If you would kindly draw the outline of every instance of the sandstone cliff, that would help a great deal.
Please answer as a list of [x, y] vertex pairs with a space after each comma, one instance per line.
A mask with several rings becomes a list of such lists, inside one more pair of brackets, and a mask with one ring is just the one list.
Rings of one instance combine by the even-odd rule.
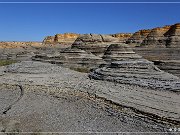
[[169, 47], [180, 47], [180, 23], [178, 23], [176, 24], [171, 26], [169, 30], [164, 34], [166, 38], [166, 46]]
[[119, 42], [123, 43], [127, 43], [125, 42], [134, 34], [130, 33], [115, 33], [117, 34], [112, 34], [112, 36], [119, 39]]
[[166, 44], [166, 37], [163, 35], [172, 27], [168, 25], [169, 26], [160, 27], [152, 29], [145, 39], [143, 41], [141, 44], [142, 45], [146, 45], [160, 47], [167, 47], [165, 46]]
[[131, 44], [135, 44], [140, 45], [147, 36], [151, 31], [152, 30], [147, 29], [149, 30], [140, 30], [136, 32], [128, 39], [126, 43]]
[[74, 42], [79, 35], [80, 34], [72, 33], [66, 33], [62, 34], [57, 34], [54, 36], [47, 36], [43, 41], [44, 44], [57, 44], [70, 45]]
[[48, 36], [44, 38], [46, 39], [43, 40], [43, 44], [54, 44], [54, 38], [56, 37], [52, 36]]

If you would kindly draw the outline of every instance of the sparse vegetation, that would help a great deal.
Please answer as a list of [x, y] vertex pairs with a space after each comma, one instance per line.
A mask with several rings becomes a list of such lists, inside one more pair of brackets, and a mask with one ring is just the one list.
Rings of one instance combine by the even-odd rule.
[[18, 62], [15, 60], [0, 60], [0, 66], [10, 65], [10, 64]]

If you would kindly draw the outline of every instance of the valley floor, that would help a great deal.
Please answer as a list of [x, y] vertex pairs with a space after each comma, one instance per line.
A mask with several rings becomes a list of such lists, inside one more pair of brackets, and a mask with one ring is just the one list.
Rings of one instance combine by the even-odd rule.
[[168, 91], [163, 91], [155, 90], [124, 84], [119, 84], [103, 81], [93, 80], [88, 78], [88, 74], [78, 72], [52, 64], [46, 63], [27, 61], [22, 62], [3, 67], [0, 67], [0, 130], [3, 132], [10, 132], [14, 131], [23, 132], [63, 132], [77, 134], [93, 133], [93, 134], [102, 132], [110, 134], [110, 132], [116, 133], [129, 132], [136, 134], [145, 134], [144, 132], [151, 134], [173, 134], [169, 132], [169, 128], [179, 127], [180, 117], [180, 102], [179, 93]]

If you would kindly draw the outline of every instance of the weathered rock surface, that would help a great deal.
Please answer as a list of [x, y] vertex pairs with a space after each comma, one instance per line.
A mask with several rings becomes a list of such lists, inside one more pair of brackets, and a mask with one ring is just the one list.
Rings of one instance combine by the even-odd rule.
[[99, 57], [92, 54], [93, 53], [88, 53], [85, 51], [80, 49], [74, 48], [66, 48], [58, 53], [50, 54], [51, 55], [41, 54], [37, 55], [32, 58], [34, 60], [48, 62], [55, 64], [59, 64], [65, 66], [65, 67], [74, 68], [83, 68], [83, 67], [88, 69], [98, 67], [100, 64], [105, 63], [103, 59]]
[[65, 33], [63, 34], [57, 34], [54, 36], [47, 36], [43, 41], [44, 44], [54, 44], [52, 45], [57, 44], [66, 45], [70, 45], [76, 40], [79, 35], [80, 34], [72, 33]]
[[180, 45], [180, 23], [178, 23], [173, 25], [172, 25], [168, 31], [164, 34], [166, 38], [166, 46], [169, 47], [178, 47], [179, 49]]
[[6, 59], [21, 60], [25, 60], [29, 59], [35, 54], [32, 54], [38, 50], [35, 49], [43, 47], [41, 42], [0, 42], [0, 59]]
[[180, 64], [179, 62], [180, 58], [180, 48], [178, 47], [172, 47], [168, 48], [160, 47], [134, 47], [133, 50], [138, 54], [144, 58], [149, 60], [155, 62], [156, 66], [162, 70], [163, 70], [172, 74], [176, 76], [180, 77], [180, 68], [179, 70]]
[[143, 41], [141, 44], [141, 45], [145, 45], [146, 47], [146, 45], [150, 46], [159, 47], [166, 47], [166, 37], [164, 35], [170, 28], [171, 27], [169, 24], [168, 26], [160, 27], [152, 29], [145, 39]]
[[[128, 58], [126, 59], [117, 58], [117, 61], [111, 62], [111, 64], [109, 64], [103, 67], [97, 69], [90, 74], [90, 77], [101, 80], [106, 80], [114, 82], [129, 84], [130, 84], [148, 87], [155, 89], [169, 90], [176, 91], [180, 91], [180, 80], [179, 78], [168, 73], [164, 72], [159, 69], [151, 62], [147, 60], [138, 58], [135, 54], [136, 59], [134, 60]], [[122, 48], [125, 46], [119, 47], [121, 46], [115, 46], [118, 48]], [[126, 52], [124, 57], [126, 57], [126, 53], [128, 53], [128, 51], [126, 48]], [[132, 52], [130, 49], [129, 52]], [[108, 47], [111, 48], [111, 47], [112, 46]], [[113, 54], [110, 55], [113, 56]]]
[[[172, 127], [179, 126], [180, 117], [180, 104], [179, 93], [168, 91], [153, 90], [149, 88], [132, 85], [116, 83], [105, 81], [89, 79], [86, 74], [70, 70], [54, 64], [45, 63], [39, 62], [26, 61], [10, 65], [5, 68], [5, 75], [0, 77], [0, 100], [8, 96], [8, 92], [10, 97], [3, 101], [6, 101], [12, 99], [16, 100], [19, 95], [19, 89], [15, 90], [16, 84], [21, 85], [24, 91], [23, 97], [3, 116], [0, 119], [15, 120], [20, 121], [21, 131], [33, 131], [39, 129], [44, 132], [49, 131], [94, 131], [107, 131], [111, 132], [124, 131], [159, 131], [163, 127], [160, 122], [174, 123]], [[4, 102], [0, 102], [0, 110], [6, 109]], [[85, 99], [92, 97], [94, 102], [95, 103], [86, 102]], [[109, 113], [106, 116], [103, 112]], [[104, 109], [107, 111], [99, 111]], [[156, 120], [152, 122], [150, 119]], [[110, 103], [111, 107], [108, 106]]]
[[157, 60], [153, 61], [156, 66], [162, 70], [177, 76], [180, 77], [180, 60], [163, 60], [165, 61], [161, 60]]
[[43, 41], [44, 44], [54, 44], [54, 38], [56, 37], [52, 36], [49, 36], [45, 37], [45, 39]]
[[120, 43], [126, 43], [126, 41], [134, 34], [130, 33], [115, 33], [117, 34], [112, 34], [113, 37], [118, 38]]
[[132, 44], [136, 45], [140, 45], [147, 36], [151, 31], [150, 29], [146, 30], [140, 30], [134, 33], [126, 42], [128, 44], [134, 45]]
[[115, 43], [119, 42], [118, 38], [113, 37], [109, 35], [92, 34], [85, 34], [80, 36], [79, 36], [72, 45], [72, 48], [78, 48], [84, 50], [88, 52], [90, 52], [95, 55], [102, 57], [104, 53], [107, 48], [111, 43]]
[[136, 54], [130, 47], [130, 46], [127, 45], [129, 44], [111, 44], [107, 49], [105, 52], [103, 57], [102, 57], [105, 61], [110, 62], [120, 60], [131, 60], [129, 59], [133, 60], [140, 59], [141, 57], [141, 56]]
[[10, 42], [2, 42], [1, 40], [0, 45], [0, 49], [8, 49], [21, 48], [36, 47], [42, 47], [42, 43], [40, 42], [18, 42], [14, 41]]

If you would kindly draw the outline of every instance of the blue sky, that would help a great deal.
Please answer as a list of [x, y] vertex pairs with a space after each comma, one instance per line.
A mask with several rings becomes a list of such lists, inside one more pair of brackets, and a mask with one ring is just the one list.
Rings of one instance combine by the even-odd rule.
[[[125, 32], [134, 32], [140, 29], [146, 29], [175, 23], [180, 22], [180, 4], [4, 4], [0, 3], [0, 41], [41, 41], [45, 36], [49, 35], [53, 35], [57, 33], [73, 32], [78, 33], [100, 33], [105, 34]], [[41, 1], [49, 1], [47, 0], [38, 0]], [[133, 2], [136, 0], [128, 0]], [[8, 0], [11, 1], [18, 1], [16, 0]], [[101, 1], [108, 1], [106, 0], [98, 0]], [[17, 0], [20, 1], [26, 1], [24, 0]], [[0, 0], [1, 3], [4, 0]], [[159, 0], [160, 3], [163, 0]], [[56, 1], [61, 1], [59, 0], [53, 0]], [[74, 0], [68, 0], [71, 1], [76, 1]], [[116, 1], [121, 1], [119, 0], [113, 0]], [[178, 0], [173, 0], [179, 2]], [[94, 1], [96, 0], [89, 0]], [[137, 0], [142, 1], [144, 0]]]

